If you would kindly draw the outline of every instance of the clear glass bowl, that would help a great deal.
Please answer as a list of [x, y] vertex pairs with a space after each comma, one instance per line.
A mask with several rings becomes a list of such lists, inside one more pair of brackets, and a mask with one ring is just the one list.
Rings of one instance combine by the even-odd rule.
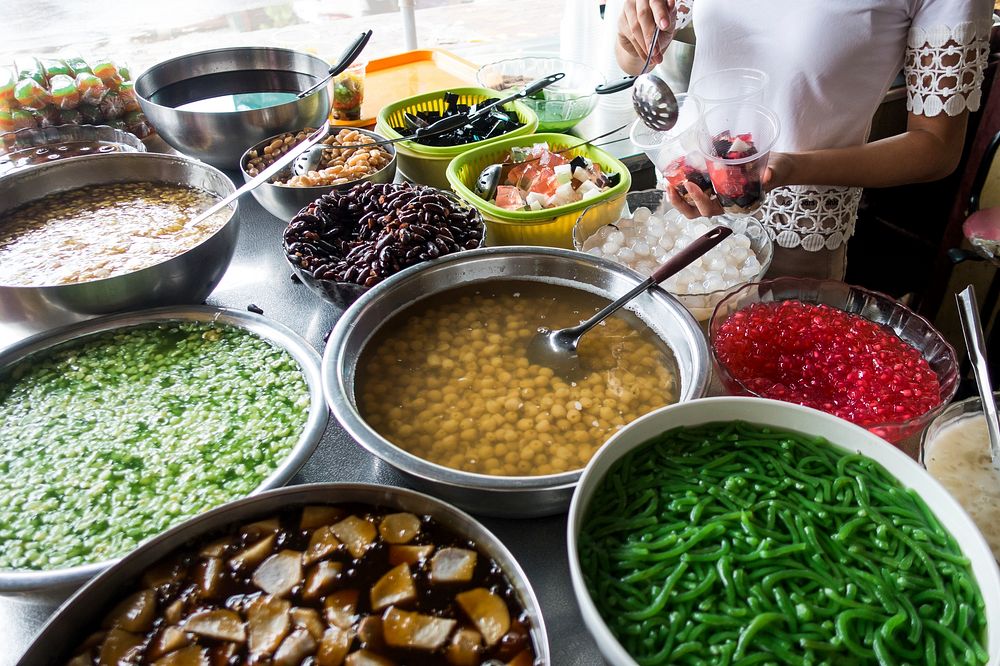
[[0, 133], [0, 176], [58, 160], [72, 159], [76, 157], [114, 152], [146, 152], [146, 145], [133, 134], [104, 125], [61, 125], [44, 128], [27, 128], [15, 131]]
[[731, 394], [766, 397], [750, 389], [730, 372], [720, 360], [716, 351], [716, 340], [720, 327], [732, 313], [756, 303], [795, 300], [815, 304], [824, 304], [865, 318], [890, 329], [903, 340], [918, 350], [938, 377], [941, 387], [940, 404], [922, 415], [906, 421], [887, 421], [863, 426], [871, 432], [894, 444], [898, 444], [910, 437], [918, 434], [947, 407], [957, 391], [959, 380], [959, 367], [955, 350], [927, 320], [885, 294], [836, 281], [785, 277], [748, 284], [724, 298], [716, 307], [710, 322], [709, 333], [715, 370], [723, 384]]
[[[701, 218], [701, 222], [708, 224], [720, 224], [732, 228], [735, 234], [742, 234], [750, 239], [750, 247], [761, 266], [760, 270], [753, 276], [739, 282], [728, 288], [702, 293], [677, 293], [667, 290], [700, 322], [708, 322], [717, 304], [733, 291], [747, 284], [761, 279], [770, 266], [773, 256], [773, 243], [765, 228], [755, 218], [718, 216], [711, 219]], [[646, 207], [653, 214], [665, 219], [669, 223], [680, 223], [681, 215], [670, 204], [665, 191], [657, 189], [628, 192], [625, 203], [618, 217], [630, 217], [639, 207]], [[582, 212], [573, 229], [573, 244], [576, 251], [588, 251], [586, 241], [607, 221], [607, 215], [596, 216], [588, 207]], [[610, 259], [618, 261], [614, 256]]]
[[483, 87], [499, 91], [516, 91], [532, 81], [557, 72], [563, 72], [566, 78], [523, 100], [536, 114], [539, 120], [538, 132], [563, 132], [569, 130], [589, 114], [596, 106], [598, 99], [594, 89], [605, 82], [604, 76], [597, 70], [581, 63], [550, 57], [524, 57], [498, 61], [482, 66], [477, 73], [477, 82]]

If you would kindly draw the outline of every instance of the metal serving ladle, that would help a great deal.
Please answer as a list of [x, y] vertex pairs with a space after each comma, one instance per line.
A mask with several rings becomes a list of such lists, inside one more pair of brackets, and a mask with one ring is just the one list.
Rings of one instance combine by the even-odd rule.
[[[417, 128], [411, 135], [396, 138], [368, 142], [352, 145], [338, 145], [337, 148], [368, 148], [428, 137], [457, 129], [485, 115], [493, 109], [533, 94], [564, 78], [566, 73], [559, 72], [536, 80], [520, 91], [479, 108], [470, 113], [448, 116], [426, 126]], [[322, 160], [322, 151], [330, 146], [320, 144], [315, 146], [292, 164], [292, 172], [296, 175], [302, 175], [316, 170]]]
[[372, 30], [369, 30], [359, 35], [342, 53], [336, 64], [329, 69], [327, 75], [312, 86], [297, 94], [297, 98], [303, 98], [325, 85], [331, 78], [341, 73], [349, 67], [355, 61], [367, 44], [372, 35]]
[[664, 263], [648, 278], [624, 295], [614, 301], [590, 318], [576, 326], [537, 333], [529, 343], [527, 355], [531, 363], [552, 368], [561, 377], [579, 377], [585, 369], [577, 352], [581, 337], [598, 324], [651, 286], [658, 284], [678, 272], [713, 248], [734, 232], [731, 228], [719, 225], [711, 229]]
[[980, 395], [987, 426], [990, 449], [991, 461], [995, 469], [1000, 470], [1000, 421], [989, 376], [984, 337], [973, 287], [969, 285], [962, 292], [955, 294], [965, 339]]
[[624, 90], [634, 85], [633, 96], [633, 106], [643, 123], [654, 130], [667, 131], [673, 128], [677, 121], [679, 108], [674, 94], [670, 87], [660, 76], [648, 71], [652, 54], [660, 34], [660, 29], [656, 28], [640, 75], [626, 77], [617, 82], [598, 86], [594, 89], [597, 94], [609, 94]]

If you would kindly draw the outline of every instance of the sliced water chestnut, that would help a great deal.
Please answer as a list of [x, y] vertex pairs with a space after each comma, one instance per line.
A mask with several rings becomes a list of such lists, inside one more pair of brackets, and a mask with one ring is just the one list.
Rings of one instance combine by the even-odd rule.
[[302, 591], [302, 597], [306, 600], [310, 600], [317, 599], [327, 592], [331, 590], [336, 583], [340, 575], [343, 566], [340, 562], [326, 561], [321, 561], [314, 565], [307, 574], [305, 585]]
[[299, 530], [309, 530], [332, 524], [341, 519], [344, 515], [344, 511], [336, 507], [328, 506], [307, 506], [303, 510], [301, 519], [299, 525]]
[[255, 571], [252, 579], [254, 584], [264, 591], [276, 596], [282, 597], [288, 595], [296, 585], [300, 583], [303, 577], [302, 564], [302, 553], [286, 549], [267, 558]]
[[383, 625], [381, 617], [374, 615], [366, 615], [360, 622], [358, 626], [358, 637], [366, 648], [379, 651], [384, 649]]
[[356, 614], [359, 595], [358, 590], [342, 590], [327, 597], [324, 603], [324, 615], [326, 620], [330, 625], [337, 626], [343, 629], [350, 629], [357, 619]]
[[456, 620], [402, 610], [395, 607], [389, 607], [382, 617], [383, 627], [383, 636], [386, 644], [392, 647], [406, 648], [433, 651], [444, 645], [457, 624]]
[[370, 596], [371, 607], [375, 610], [381, 610], [391, 605], [406, 604], [415, 600], [417, 592], [409, 565], [404, 563], [395, 567], [385, 574], [371, 587]]
[[466, 582], [472, 580], [477, 560], [476, 552], [468, 549], [449, 547], [440, 549], [435, 553], [430, 562], [430, 580], [434, 583]]
[[268, 519], [257, 521], [244, 526], [240, 530], [245, 539], [251, 541], [255, 541], [269, 534], [276, 534], [281, 527], [277, 519]]
[[207, 650], [195, 645], [191, 645], [173, 652], [153, 662], [153, 666], [210, 666], [210, 662]]
[[207, 544], [200, 549], [199, 555], [203, 557], [222, 557], [229, 546], [233, 544], [234, 540], [232, 536], [228, 535], [219, 538]]
[[198, 578], [202, 593], [207, 597], [211, 597], [215, 595], [218, 590], [222, 579], [223, 571], [223, 563], [221, 559], [217, 557], [208, 557], [202, 561], [198, 568]]
[[229, 610], [218, 609], [197, 612], [187, 617], [181, 626], [184, 631], [209, 638], [225, 641], [242, 642], [246, 641], [246, 629], [243, 621], [238, 614]]
[[146, 631], [151, 627], [155, 616], [156, 606], [156, 599], [155, 592], [150, 589], [145, 589], [131, 595], [113, 609], [105, 619], [105, 627], [116, 627], [128, 632], [139, 633]]
[[483, 638], [479, 632], [468, 628], [462, 628], [455, 633], [446, 651], [447, 662], [453, 666], [479, 666], [483, 650]]
[[307, 608], [297, 607], [292, 609], [290, 613], [293, 625], [308, 631], [315, 641], [319, 641], [322, 637], [325, 631], [325, 627], [318, 612], [312, 608]]
[[303, 564], [309, 565], [316, 561], [324, 558], [331, 554], [340, 546], [340, 542], [334, 534], [330, 526], [323, 526], [313, 532], [309, 545], [303, 556]]
[[265, 595], [255, 599], [248, 605], [246, 614], [247, 618], [248, 642], [249, 653], [252, 658], [266, 657], [274, 653], [291, 628], [290, 602], [270, 595]]
[[429, 558], [434, 551], [434, 545], [422, 545], [418, 546], [406, 545], [393, 545], [389, 547], [389, 564], [396, 565], [405, 563], [415, 567]]
[[273, 533], [260, 541], [242, 551], [229, 560], [229, 565], [235, 569], [242, 569], [256, 566], [271, 554], [276, 538]]
[[147, 657], [154, 660], [187, 646], [191, 643], [191, 637], [183, 630], [176, 626], [169, 626], [164, 628], [160, 634], [152, 643], [147, 653]]
[[341, 542], [345, 543], [351, 555], [355, 558], [360, 558], [374, 541], [376, 537], [376, 528], [369, 522], [352, 515], [331, 526], [331, 531]]
[[475, 588], [456, 595], [455, 600], [469, 618], [479, 630], [488, 646], [493, 646], [506, 634], [510, 627], [510, 614], [506, 604], [499, 596], [484, 588]]
[[299, 666], [304, 659], [315, 652], [317, 643], [308, 630], [303, 628], [297, 628], [285, 638], [274, 655], [273, 662], [275, 666]]
[[396, 662], [365, 649], [363, 649], [349, 655], [344, 662], [346, 666], [396, 666]]
[[131, 663], [140, 652], [143, 641], [141, 636], [114, 627], [109, 631], [102, 644], [98, 660], [99, 666], [117, 666], [122, 663]]
[[420, 519], [412, 513], [395, 513], [386, 515], [379, 524], [379, 533], [383, 541], [390, 544], [405, 544], [411, 542], [420, 532]]

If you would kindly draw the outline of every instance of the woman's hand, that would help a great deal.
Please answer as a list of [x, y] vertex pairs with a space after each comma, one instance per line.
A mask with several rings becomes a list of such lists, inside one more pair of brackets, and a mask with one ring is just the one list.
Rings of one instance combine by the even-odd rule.
[[650, 68], [662, 62], [662, 54], [672, 38], [675, 22], [675, 0], [625, 0], [623, 10], [618, 19], [618, 61], [623, 70], [630, 74], [638, 74], [643, 65], [656, 28], [660, 28], [661, 32], [650, 61]]
[[[681, 214], [690, 219], [701, 217], [710, 217], [724, 213], [723, 208], [716, 197], [705, 192], [689, 181], [684, 181], [685, 189], [695, 205], [690, 204], [676, 192], [675, 188], [668, 186], [668, 195], [671, 203]], [[771, 153], [765, 171], [762, 182], [763, 188], [765, 192], [790, 182], [793, 177], [794, 168], [792, 155], [784, 153]]]

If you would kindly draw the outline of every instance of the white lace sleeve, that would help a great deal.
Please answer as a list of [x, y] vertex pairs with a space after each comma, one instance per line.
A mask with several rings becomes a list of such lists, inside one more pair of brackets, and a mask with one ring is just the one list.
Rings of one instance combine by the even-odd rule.
[[907, 89], [907, 109], [917, 115], [934, 116], [944, 112], [951, 116], [957, 115], [966, 110], [975, 111], [980, 107], [981, 89], [989, 48], [989, 38], [992, 22], [988, 16], [974, 20], [932, 25], [926, 27], [918, 26], [915, 21], [908, 34], [904, 63], [904, 72]]
[[676, 21], [675, 30], [679, 30], [690, 25], [692, 18], [692, 4], [695, 0], [677, 0], [676, 5]]

